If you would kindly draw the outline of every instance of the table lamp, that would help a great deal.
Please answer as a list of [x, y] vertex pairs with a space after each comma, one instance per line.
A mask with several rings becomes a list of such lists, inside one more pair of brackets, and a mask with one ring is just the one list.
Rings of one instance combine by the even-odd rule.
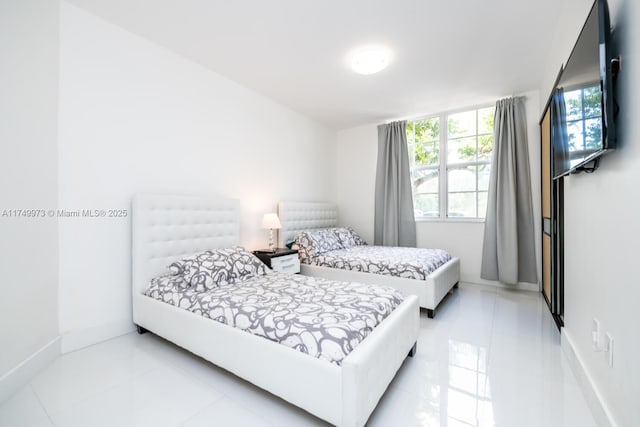
[[277, 251], [276, 250], [273, 238], [273, 229], [279, 229], [282, 227], [279, 219], [277, 213], [266, 213], [263, 217], [261, 227], [264, 229], [269, 229], [269, 249], [273, 252]]

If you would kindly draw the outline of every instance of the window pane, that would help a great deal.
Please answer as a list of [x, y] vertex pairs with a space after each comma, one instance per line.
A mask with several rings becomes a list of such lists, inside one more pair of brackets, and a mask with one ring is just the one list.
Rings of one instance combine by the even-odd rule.
[[422, 217], [439, 217], [439, 171], [436, 167], [416, 169], [412, 170], [412, 184], [414, 204], [414, 214], [417, 218]]
[[409, 152], [411, 167], [411, 174], [414, 205], [414, 214], [416, 218], [427, 217], [439, 217], [439, 173], [440, 151], [440, 117], [434, 117], [407, 123], [407, 136], [409, 144]]
[[587, 149], [600, 149], [602, 142], [602, 131], [601, 118], [591, 119], [585, 120], [585, 144]]
[[478, 110], [478, 133], [483, 134], [487, 133], [489, 134], [493, 134], [494, 126], [494, 121], [495, 107], [489, 107], [482, 109]]
[[[459, 217], [466, 218], [478, 218], [478, 209], [486, 210], [486, 193], [488, 189], [490, 176], [490, 164], [477, 164], [491, 161], [494, 143], [493, 139], [494, 107], [487, 107], [482, 109], [459, 113], [449, 116], [448, 121], [449, 127], [448, 131], [449, 137], [447, 141], [447, 185], [448, 193], [447, 216], [453, 218]], [[465, 163], [470, 165], [460, 166]], [[479, 208], [479, 203], [483, 204]]]
[[406, 130], [407, 136], [407, 141], [409, 145], [413, 144], [415, 141], [414, 128], [414, 124], [413, 122], [409, 122], [408, 121]]
[[476, 166], [466, 166], [464, 167], [448, 167], [448, 192], [467, 191], [476, 191]]
[[492, 160], [492, 155], [494, 139], [493, 134], [482, 135], [478, 136], [478, 160]]
[[567, 120], [576, 120], [582, 118], [582, 111], [581, 90], [575, 90], [573, 91], [565, 92], [564, 95], [566, 108]]
[[476, 161], [476, 137], [472, 137], [470, 138], [454, 139], [447, 142], [448, 146], [447, 153], [447, 164], [474, 161]]
[[476, 110], [469, 111], [455, 114], [448, 116], [448, 136], [451, 138], [467, 136], [476, 134]]
[[596, 117], [601, 115], [601, 90], [599, 85], [594, 87], [584, 89], [584, 101], [583, 99], [585, 117]]
[[416, 142], [414, 148], [413, 156], [415, 165], [438, 165], [439, 161], [439, 141], [434, 141], [430, 142]]
[[430, 192], [437, 193], [439, 190], [439, 173], [438, 169], [432, 168], [426, 168], [422, 169], [417, 169], [412, 172], [412, 188], [414, 193], [426, 193], [424, 192], [432, 193]]
[[486, 164], [484, 165], [478, 165], [478, 191], [488, 191], [490, 178], [491, 164]]
[[414, 214], [416, 218], [428, 218], [439, 217], [439, 211], [438, 194], [437, 193], [433, 194], [414, 194]]
[[583, 135], [582, 126], [583, 122], [580, 121], [573, 122], [567, 123], [567, 128], [569, 143], [570, 151], [579, 150], [583, 150]]
[[413, 122], [414, 127], [415, 131], [415, 141], [435, 141], [439, 140], [439, 117], [430, 118]]
[[465, 192], [463, 193], [448, 193], [448, 211], [447, 216], [451, 218], [462, 217], [467, 217], [476, 218], [476, 192]]
[[410, 168], [412, 171], [415, 165], [415, 146], [414, 144], [408, 143], [408, 155]]
[[481, 218], [485, 218], [486, 216], [487, 205], [488, 193], [486, 192], [479, 192], [478, 195], [478, 217]]

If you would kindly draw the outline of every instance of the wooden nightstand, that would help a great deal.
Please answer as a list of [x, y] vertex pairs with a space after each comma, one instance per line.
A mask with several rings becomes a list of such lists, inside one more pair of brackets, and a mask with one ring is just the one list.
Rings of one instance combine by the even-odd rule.
[[275, 271], [294, 274], [300, 272], [300, 263], [298, 257], [298, 251], [293, 249], [281, 248], [276, 248], [275, 252], [268, 250], [258, 250], [253, 252], [253, 254], [269, 267]]

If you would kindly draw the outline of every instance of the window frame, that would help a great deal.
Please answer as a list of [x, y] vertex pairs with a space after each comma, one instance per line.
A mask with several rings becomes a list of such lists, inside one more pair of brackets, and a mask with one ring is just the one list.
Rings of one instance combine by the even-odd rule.
[[575, 85], [565, 88], [564, 92], [565, 94], [580, 91], [580, 118], [570, 120], [566, 120], [567, 128], [571, 122], [571, 124], [576, 123], [581, 123], [582, 129], [581, 135], [582, 139], [582, 148], [579, 150], [569, 150], [569, 159], [573, 154], [574, 158], [582, 159], [585, 156], [597, 150], [586, 149], [586, 126], [588, 120], [596, 119], [600, 119], [601, 130], [602, 128], [602, 112], [592, 116], [587, 116], [585, 113], [585, 90], [593, 88], [594, 86]]
[[[416, 217], [414, 212], [414, 220], [417, 222], [441, 222], [464, 223], [484, 223], [486, 218], [476, 217], [448, 217], [447, 215], [449, 200], [447, 166], [448, 168], [448, 154], [447, 150], [448, 132], [448, 117], [455, 114], [484, 109], [489, 108], [495, 108], [495, 103], [483, 104], [450, 110], [438, 113], [419, 116], [407, 119], [407, 123], [409, 123], [438, 117], [440, 130], [439, 135], [439, 163], [437, 169], [439, 174], [438, 191], [438, 205], [439, 217]], [[492, 160], [483, 160], [481, 161], [458, 163], [455, 165], [479, 166], [483, 164], [492, 164]], [[475, 191], [477, 205], [478, 181], [477, 170], [476, 172], [476, 184]], [[476, 116], [476, 127], [474, 137], [478, 137], [479, 126]], [[410, 170], [413, 170], [413, 161], [410, 160]], [[415, 147], [415, 139], [413, 144]]]

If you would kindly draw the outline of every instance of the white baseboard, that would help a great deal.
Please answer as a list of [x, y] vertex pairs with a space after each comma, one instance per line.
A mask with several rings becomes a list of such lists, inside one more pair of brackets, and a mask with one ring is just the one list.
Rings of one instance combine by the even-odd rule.
[[62, 335], [61, 350], [62, 354], [64, 354], [84, 348], [92, 345], [101, 342], [135, 331], [135, 327], [131, 320], [122, 320], [99, 326], [84, 329], [80, 329], [67, 332]]
[[59, 336], [41, 348], [15, 367], [1, 377], [0, 378], [0, 404], [13, 395], [26, 384], [41, 370], [47, 366], [57, 358], [60, 354], [60, 347], [61, 341]]
[[582, 391], [586, 401], [598, 426], [606, 426], [617, 427], [618, 425], [615, 421], [598, 388], [579, 354], [570, 335], [564, 327], [561, 333], [561, 347], [568, 360], [573, 372]]
[[527, 283], [523, 282], [516, 285], [508, 285], [501, 282], [495, 281], [486, 281], [481, 279], [477, 280], [466, 280], [461, 277], [460, 282], [469, 285], [481, 286], [488, 288], [496, 288], [513, 290], [524, 291], [539, 292], [540, 290], [539, 285], [534, 283]]

